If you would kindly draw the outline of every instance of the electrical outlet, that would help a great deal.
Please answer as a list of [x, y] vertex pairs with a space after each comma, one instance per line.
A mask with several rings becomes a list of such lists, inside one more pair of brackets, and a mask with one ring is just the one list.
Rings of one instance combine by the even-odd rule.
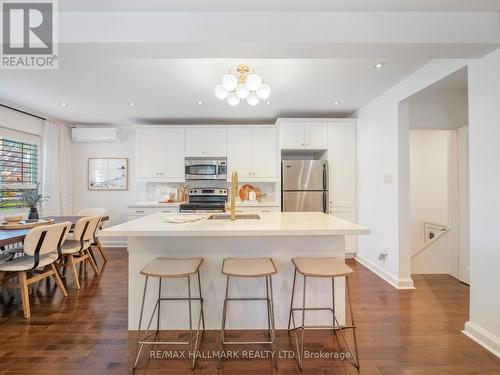
[[388, 256], [388, 252], [387, 249], [382, 249], [382, 251], [380, 251], [378, 258], [381, 261], [386, 260], [384, 259]]

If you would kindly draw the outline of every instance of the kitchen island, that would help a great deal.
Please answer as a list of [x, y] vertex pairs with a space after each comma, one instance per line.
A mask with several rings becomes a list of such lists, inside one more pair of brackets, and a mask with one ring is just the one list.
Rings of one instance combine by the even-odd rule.
[[[187, 216], [191, 214], [157, 213], [105, 229], [99, 235], [103, 237], [128, 237], [128, 259], [129, 301], [128, 306], [129, 330], [137, 330], [139, 313], [145, 279], [139, 271], [156, 257], [204, 257], [201, 273], [206, 329], [220, 329], [222, 308], [225, 290], [225, 278], [221, 273], [222, 260], [226, 257], [272, 257], [278, 272], [273, 278], [274, 298], [277, 330], [287, 328], [293, 273], [291, 258], [303, 256], [345, 256], [345, 235], [369, 235], [369, 229], [326, 214], [313, 212], [262, 212], [255, 218], [248, 217], [234, 221], [226, 219], [211, 219], [209, 214], [202, 220], [178, 224], [168, 222], [169, 217]], [[267, 324], [266, 308], [263, 302], [238, 302], [231, 302], [227, 323], [228, 329], [247, 329], [265, 328]], [[187, 303], [167, 301], [162, 303], [161, 329], [187, 329]], [[308, 283], [308, 302], [310, 306], [329, 305], [331, 300], [331, 283], [329, 279], [311, 279]], [[233, 279], [229, 290], [240, 296], [265, 296], [265, 279]], [[182, 279], [170, 279], [162, 285], [163, 296], [183, 297], [187, 295], [186, 281]], [[339, 320], [343, 322], [344, 310], [344, 280], [338, 280], [335, 285], [335, 303]], [[158, 295], [158, 283], [149, 282], [144, 314], [150, 316]], [[326, 312], [307, 312], [306, 319], [308, 325], [332, 320]], [[295, 301], [302, 301], [299, 292]], [[193, 311], [198, 312], [195, 304]], [[193, 294], [198, 295], [195, 288]]]

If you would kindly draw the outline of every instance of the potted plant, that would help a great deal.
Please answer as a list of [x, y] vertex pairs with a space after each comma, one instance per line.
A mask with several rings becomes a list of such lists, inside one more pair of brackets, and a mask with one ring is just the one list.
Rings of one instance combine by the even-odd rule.
[[44, 196], [39, 193], [39, 189], [40, 183], [38, 183], [35, 188], [22, 189], [22, 200], [25, 206], [30, 207], [30, 210], [28, 218], [30, 220], [38, 220], [39, 218], [38, 207], [42, 201], [46, 201], [48, 197]]

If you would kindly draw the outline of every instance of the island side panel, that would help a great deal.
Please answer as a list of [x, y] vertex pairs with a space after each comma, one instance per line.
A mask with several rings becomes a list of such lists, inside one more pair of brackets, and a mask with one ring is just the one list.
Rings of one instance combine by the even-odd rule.
[[[140, 276], [140, 270], [157, 257], [188, 257], [199, 256], [204, 258], [204, 262], [200, 268], [204, 301], [206, 329], [220, 329], [226, 277], [221, 274], [222, 260], [227, 257], [271, 257], [275, 263], [278, 273], [273, 276], [273, 286], [276, 323], [276, 329], [287, 329], [294, 269], [290, 258], [302, 256], [332, 256], [345, 257], [345, 236], [268, 236], [236, 237], [128, 237], [129, 271], [129, 330], [137, 330], [145, 276]], [[264, 301], [236, 301], [231, 303], [226, 325], [230, 329], [263, 329], [267, 327], [266, 305]], [[160, 329], [188, 329], [188, 307], [186, 302], [166, 301], [162, 303]], [[331, 306], [331, 278], [308, 278], [306, 295], [308, 306]], [[265, 296], [265, 279], [231, 278], [229, 294], [235, 297]], [[162, 283], [162, 296], [187, 296], [187, 279], [165, 279]], [[147, 291], [143, 322], [149, 319], [158, 295], [158, 280], [150, 277]], [[344, 278], [337, 278], [335, 286], [335, 300], [338, 319], [343, 323], [345, 314]], [[327, 312], [306, 312], [306, 324], [325, 324], [331, 322], [331, 314]], [[300, 306], [302, 302], [302, 276], [296, 285], [295, 306]], [[198, 322], [199, 303], [193, 302], [193, 322]], [[196, 279], [192, 278], [192, 294], [197, 295], [198, 291]], [[296, 322], [300, 322], [301, 316], [297, 311]], [[154, 318], [152, 328], [156, 327]]]

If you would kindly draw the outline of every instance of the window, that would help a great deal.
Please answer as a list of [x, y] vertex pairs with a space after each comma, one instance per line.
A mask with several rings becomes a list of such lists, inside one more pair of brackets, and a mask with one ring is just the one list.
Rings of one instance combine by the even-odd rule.
[[23, 189], [36, 187], [38, 180], [38, 145], [33, 143], [26, 142], [11, 138], [4, 137], [0, 137], [0, 209], [11, 208], [18, 208], [23, 206], [21, 195]]

